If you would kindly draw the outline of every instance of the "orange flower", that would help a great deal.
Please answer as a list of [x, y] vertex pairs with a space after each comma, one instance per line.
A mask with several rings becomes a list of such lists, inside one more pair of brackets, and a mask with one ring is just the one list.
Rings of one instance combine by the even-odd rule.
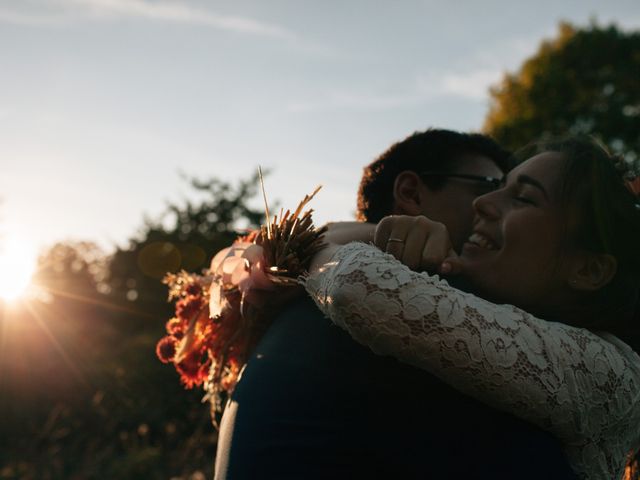
[[185, 385], [185, 388], [190, 389], [203, 383], [207, 378], [209, 373], [209, 369], [211, 361], [207, 356], [206, 350], [200, 350], [202, 351], [194, 350], [188, 353], [182, 361], [176, 364], [176, 369], [180, 374], [182, 383]]
[[162, 363], [167, 363], [172, 362], [176, 352], [177, 339], [170, 335], [164, 337], [157, 343], [156, 348], [156, 353], [158, 357]]

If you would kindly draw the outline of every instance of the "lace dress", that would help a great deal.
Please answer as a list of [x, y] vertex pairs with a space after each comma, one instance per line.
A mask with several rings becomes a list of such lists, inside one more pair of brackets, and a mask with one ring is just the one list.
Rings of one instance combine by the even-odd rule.
[[571, 465], [582, 479], [621, 479], [628, 453], [640, 446], [640, 358], [625, 344], [611, 334], [599, 333], [539, 319], [511, 305], [496, 305], [455, 289], [436, 276], [413, 272], [390, 256], [367, 244], [351, 243], [339, 249], [331, 262], [305, 280], [306, 288], [322, 311], [356, 340], [382, 355], [389, 355], [430, 372], [465, 393], [535, 424], [555, 435], [562, 442]]

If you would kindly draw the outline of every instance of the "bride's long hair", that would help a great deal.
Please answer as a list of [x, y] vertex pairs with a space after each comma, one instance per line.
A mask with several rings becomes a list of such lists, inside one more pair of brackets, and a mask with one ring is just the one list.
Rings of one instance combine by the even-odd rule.
[[[616, 273], [610, 283], [598, 291], [587, 294], [578, 312], [583, 327], [612, 333], [632, 347], [636, 353], [640, 353], [640, 159], [630, 156], [626, 158], [610, 154], [605, 147], [591, 137], [573, 136], [534, 144], [517, 153], [517, 158], [528, 158], [533, 154], [550, 151], [561, 153], [565, 159], [560, 189], [562, 205], [566, 212], [567, 243], [566, 248], [576, 248], [613, 255], [617, 263]], [[623, 480], [640, 480], [640, 452], [631, 452], [625, 470]]]

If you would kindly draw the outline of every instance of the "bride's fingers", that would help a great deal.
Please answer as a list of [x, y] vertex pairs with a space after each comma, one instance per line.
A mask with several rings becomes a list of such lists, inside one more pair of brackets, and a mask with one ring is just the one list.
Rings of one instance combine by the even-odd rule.
[[447, 256], [451, 250], [451, 243], [447, 229], [441, 224], [434, 223], [431, 227], [430, 234], [424, 246], [421, 257], [420, 265], [422, 269], [433, 271], [437, 270], [443, 261]]
[[389, 253], [401, 261], [407, 239], [408, 234], [414, 221], [413, 217], [402, 215], [397, 215], [383, 218], [378, 225], [374, 237], [374, 241], [377, 247], [386, 252]]
[[388, 216], [383, 218], [376, 226], [374, 233], [373, 241], [375, 246], [381, 250], [386, 251], [386, 247], [388, 239], [391, 233], [393, 226], [393, 217]]
[[396, 223], [391, 231], [384, 249], [386, 252], [392, 255], [397, 259], [401, 261], [403, 260], [403, 255], [406, 245], [408, 234], [410, 230], [409, 226], [409, 222], [401, 221]]
[[406, 216], [390, 216], [382, 219], [378, 226], [374, 235], [374, 243], [378, 248], [391, 254], [399, 260], [402, 260], [402, 256], [405, 246], [406, 239], [414, 218]]
[[417, 270], [420, 268], [422, 256], [426, 241], [429, 237], [429, 230], [422, 224], [418, 221], [415, 221], [407, 233], [406, 239], [402, 255], [401, 262], [413, 270]]

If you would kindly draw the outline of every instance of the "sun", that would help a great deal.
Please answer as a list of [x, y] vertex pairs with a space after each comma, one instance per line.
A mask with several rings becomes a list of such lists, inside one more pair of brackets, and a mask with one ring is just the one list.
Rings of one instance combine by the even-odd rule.
[[36, 256], [34, 250], [24, 242], [16, 238], [8, 238], [4, 237], [0, 243], [0, 298], [5, 301], [9, 302], [14, 301], [23, 296], [29, 287], [36, 263]]

